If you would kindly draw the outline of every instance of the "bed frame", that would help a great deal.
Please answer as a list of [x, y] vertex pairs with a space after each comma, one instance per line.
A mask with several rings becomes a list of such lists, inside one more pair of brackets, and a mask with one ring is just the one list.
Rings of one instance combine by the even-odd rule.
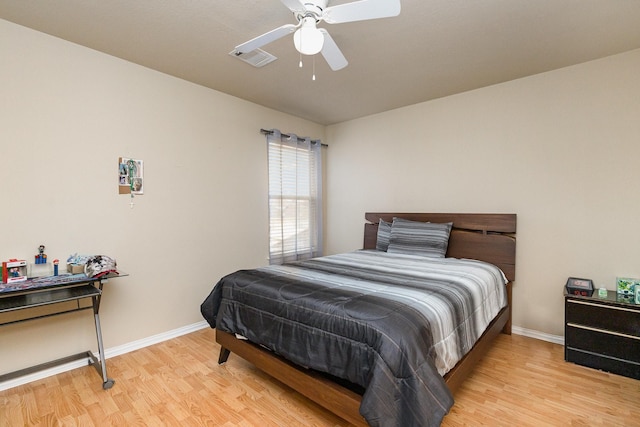
[[[489, 350], [494, 339], [500, 332], [511, 334], [511, 312], [512, 300], [511, 283], [515, 278], [516, 214], [430, 213], [366, 213], [363, 249], [375, 249], [376, 244], [378, 223], [380, 219], [390, 222], [396, 217], [417, 221], [430, 222], [454, 222], [446, 257], [477, 259], [492, 263], [501, 268], [510, 282], [507, 285], [508, 306], [503, 308], [468, 354], [444, 376], [447, 385], [454, 394], [477, 363]], [[361, 394], [352, 388], [322, 374], [296, 365], [261, 347], [247, 341], [238, 339], [232, 334], [216, 330], [216, 341], [222, 346], [218, 363], [224, 363], [232, 352], [253, 364], [261, 370], [342, 418], [357, 426], [367, 426], [366, 422], [359, 413]]]

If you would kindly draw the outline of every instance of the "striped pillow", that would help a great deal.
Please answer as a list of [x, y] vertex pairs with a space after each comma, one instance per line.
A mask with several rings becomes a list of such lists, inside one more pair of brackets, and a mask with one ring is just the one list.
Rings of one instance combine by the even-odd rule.
[[376, 249], [382, 251], [386, 252], [389, 245], [390, 234], [392, 226], [392, 223], [379, 219], [379, 220], [376, 245]]
[[452, 222], [439, 224], [435, 223], [411, 221], [399, 218], [394, 218], [391, 229], [388, 249], [387, 252], [392, 253], [410, 254], [431, 257], [437, 257], [441, 258], [445, 257], [448, 245], [449, 238], [453, 223]]

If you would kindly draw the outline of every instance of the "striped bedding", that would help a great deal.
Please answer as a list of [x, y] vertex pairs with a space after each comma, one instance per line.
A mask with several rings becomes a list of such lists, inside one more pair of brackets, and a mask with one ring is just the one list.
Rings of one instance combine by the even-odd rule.
[[243, 336], [270, 349], [297, 364], [345, 379], [364, 388], [360, 412], [371, 426], [438, 426], [454, 402], [442, 376], [469, 351], [491, 321], [506, 304], [505, 276], [497, 267], [480, 261], [449, 258], [435, 258], [367, 250], [317, 258], [285, 265], [238, 271], [221, 279], [201, 306], [202, 314], [212, 327]]

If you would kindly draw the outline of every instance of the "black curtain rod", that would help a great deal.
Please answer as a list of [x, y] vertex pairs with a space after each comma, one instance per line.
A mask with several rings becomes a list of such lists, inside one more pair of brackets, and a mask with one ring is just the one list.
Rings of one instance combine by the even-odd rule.
[[[263, 134], [269, 134], [269, 135], [274, 133], [272, 130], [260, 129], [260, 132]], [[292, 137], [290, 135], [283, 133], [280, 134], [283, 136], [288, 138]], [[316, 143], [321, 142], [318, 140], [311, 140], [312, 143]], [[324, 147], [328, 147], [328, 145], [323, 143], [321, 143], [321, 146]], [[298, 141], [303, 141], [306, 139], [298, 137]]]

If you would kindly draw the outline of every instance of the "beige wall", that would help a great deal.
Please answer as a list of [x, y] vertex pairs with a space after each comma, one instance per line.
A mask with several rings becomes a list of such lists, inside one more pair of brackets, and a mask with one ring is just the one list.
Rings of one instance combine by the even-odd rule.
[[614, 289], [616, 275], [640, 277], [640, 178], [637, 171], [640, 153], [640, 49], [624, 54], [331, 126], [326, 131], [331, 146], [328, 153], [327, 202], [328, 252], [333, 253], [359, 248], [362, 243], [363, 214], [367, 211], [505, 212], [518, 214], [517, 276], [514, 292], [514, 325], [552, 335], [563, 335], [563, 307], [562, 288], [568, 276], [592, 278], [596, 284]]
[[[33, 257], [39, 244], [46, 244], [49, 257], [64, 259], [72, 252], [112, 254], [129, 276], [108, 283], [101, 308], [106, 349], [202, 321], [198, 306], [219, 277], [235, 269], [265, 265], [267, 256], [266, 163], [259, 127], [274, 127], [324, 139], [331, 147], [326, 152], [326, 244], [329, 254], [362, 247], [363, 212], [378, 210], [487, 212], [518, 213], [518, 263], [514, 313], [515, 326], [562, 336], [562, 286], [568, 276], [584, 276], [612, 289], [616, 275], [640, 276], [640, 250], [633, 245], [640, 235], [637, 163], [640, 152], [640, 50], [328, 127], [322, 126], [265, 108], [0, 20], [0, 127], [0, 177], [4, 195], [0, 211], [0, 259]], [[0, 328], [0, 374], [96, 346], [90, 314], [84, 313]], [[131, 210], [128, 197], [117, 195], [116, 166], [118, 156], [129, 156], [145, 160], [145, 195], [136, 198]]]
[[[99, 253], [115, 256], [121, 269], [131, 275], [107, 283], [101, 312], [104, 340], [107, 349], [202, 321], [198, 307], [219, 277], [236, 269], [267, 264], [268, 246], [266, 147], [259, 128], [275, 128], [324, 139], [324, 127], [208, 89], [0, 20], [0, 160], [0, 181], [2, 185], [0, 259], [32, 258], [40, 244], [45, 244], [48, 257], [64, 260], [72, 253]], [[0, 374], [96, 347], [91, 313], [86, 312], [0, 328]], [[129, 197], [117, 193], [117, 157], [128, 156], [144, 160], [145, 194], [136, 198], [133, 210], [129, 206]]]

